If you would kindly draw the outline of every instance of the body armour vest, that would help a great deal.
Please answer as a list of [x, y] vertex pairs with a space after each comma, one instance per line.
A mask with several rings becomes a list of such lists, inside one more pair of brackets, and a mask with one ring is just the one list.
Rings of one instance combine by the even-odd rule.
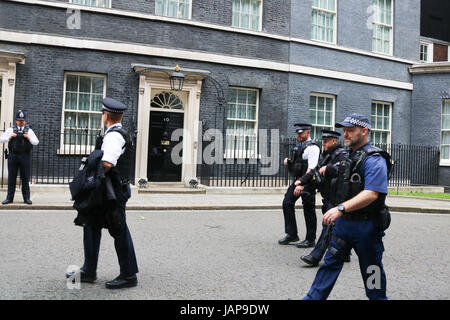
[[[390, 156], [387, 152], [382, 149], [373, 146], [367, 143], [364, 147], [357, 151], [352, 153], [350, 157], [351, 163], [351, 168], [348, 175], [347, 179], [349, 198], [351, 198], [355, 196], [359, 193], [364, 190], [364, 177], [361, 173], [361, 168], [365, 161], [369, 156], [376, 155], [380, 155], [386, 160], [387, 168], [387, 176], [389, 177], [392, 165]], [[385, 203], [386, 195], [384, 194], [378, 194], [378, 198], [368, 206], [351, 213], [353, 214], [364, 213], [371, 214], [375, 214], [379, 212], [384, 207]]]
[[346, 150], [339, 145], [328, 151], [324, 158], [320, 163], [320, 167], [325, 166], [331, 164], [336, 167], [336, 174], [331, 175], [331, 176], [327, 173], [319, 186], [319, 191], [324, 199], [326, 199], [335, 205], [337, 205], [336, 201], [336, 197], [331, 195], [331, 191], [336, 192], [337, 189], [336, 184], [337, 180], [336, 178], [339, 173], [339, 167], [343, 159], [348, 158], [348, 154]]
[[[123, 154], [119, 158], [115, 167], [111, 168], [112, 180], [121, 184], [127, 183], [131, 180], [132, 176], [131, 170], [133, 166], [133, 159], [132, 152], [133, 142], [129, 133], [124, 129], [120, 127], [114, 127], [106, 133], [117, 132], [121, 134], [125, 141], [125, 145], [124, 146], [125, 150]], [[101, 149], [101, 147], [103, 142], [104, 136], [98, 135], [96, 143], [96, 149]]]
[[24, 134], [28, 132], [29, 130], [29, 126], [27, 125], [24, 126], [23, 130], [19, 130], [18, 126], [14, 124], [13, 129], [13, 131], [17, 136], [9, 141], [8, 144], [8, 148], [11, 153], [16, 154], [29, 154], [32, 149], [32, 145], [28, 139], [24, 137]]
[[306, 173], [308, 166], [308, 161], [303, 159], [303, 154], [307, 147], [314, 145], [318, 146], [320, 150], [320, 147], [315, 141], [309, 140], [305, 142], [304, 142], [300, 148], [297, 145], [292, 151], [292, 155], [291, 160], [288, 164], [288, 169], [292, 176], [296, 179], [302, 176]]

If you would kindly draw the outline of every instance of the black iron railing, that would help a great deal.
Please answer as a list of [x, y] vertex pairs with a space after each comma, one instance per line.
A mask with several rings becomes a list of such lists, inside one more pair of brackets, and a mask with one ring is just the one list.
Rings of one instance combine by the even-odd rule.
[[[287, 168], [283, 163], [284, 159], [288, 156], [290, 151], [297, 143], [296, 139], [280, 138], [274, 149], [268, 140], [267, 150], [279, 150], [279, 155], [276, 160], [278, 165], [278, 169], [274, 174], [266, 175], [262, 174], [262, 169], [268, 166], [261, 163], [261, 159], [257, 156], [252, 159], [251, 155], [255, 154], [259, 155], [260, 150], [259, 146], [250, 152], [241, 146], [238, 141], [245, 141], [245, 138], [239, 137], [233, 137], [236, 142], [224, 142], [224, 163], [203, 164], [199, 166], [199, 178], [202, 184], [210, 186], [227, 187], [285, 187], [292, 183], [292, 179], [289, 174]], [[398, 144], [376, 145], [389, 152], [392, 158], [394, 164], [390, 175], [389, 186], [393, 187], [408, 186], [415, 186], [438, 185], [439, 155], [439, 146], [419, 146]], [[254, 144], [258, 145], [255, 140]]]
[[[225, 136], [222, 145], [223, 155], [211, 154], [215, 161], [207, 161], [203, 158], [197, 169], [199, 182], [205, 185], [223, 187], [287, 187], [292, 180], [283, 161], [297, 143], [296, 139], [282, 137], [274, 141], [266, 139], [266, 148], [261, 148], [258, 137], [252, 136]], [[31, 155], [31, 173], [30, 182], [36, 184], [68, 184], [73, 178], [79, 167], [81, 158], [87, 155], [93, 150], [99, 130], [83, 129], [59, 131], [47, 125], [39, 124], [31, 127], [40, 141], [39, 145], [33, 147]], [[439, 155], [439, 146], [418, 146], [398, 144], [377, 145], [386, 150], [391, 154], [394, 164], [388, 186], [438, 185]], [[1, 172], [0, 183], [1, 187], [5, 187], [7, 183], [7, 162], [5, 158], [6, 142], [1, 147]], [[0, 135], [10, 126], [3, 123], [0, 129]], [[203, 143], [204, 149], [208, 144]]]
[[[38, 145], [33, 147], [31, 154], [30, 184], [67, 184], [71, 182], [80, 165], [82, 157], [89, 155], [95, 146], [96, 137], [101, 131], [87, 128], [83, 129], [66, 129], [63, 133], [46, 125], [38, 124], [31, 127], [35, 133], [39, 141]], [[1, 150], [1, 175], [0, 184], [4, 188], [7, 184], [7, 161], [4, 156], [7, 152], [8, 143], [3, 143]], [[3, 124], [0, 133], [2, 135], [10, 125]]]

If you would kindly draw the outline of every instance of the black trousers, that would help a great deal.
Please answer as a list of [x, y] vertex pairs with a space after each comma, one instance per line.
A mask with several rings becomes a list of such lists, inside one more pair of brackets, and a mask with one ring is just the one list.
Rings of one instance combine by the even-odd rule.
[[8, 156], [8, 184], [7, 199], [13, 201], [15, 193], [16, 185], [16, 180], [19, 169], [22, 186], [22, 191], [23, 199], [25, 200], [30, 198], [30, 189], [29, 185], [30, 169], [30, 154], [20, 154], [10, 153]]
[[[138, 268], [132, 238], [126, 223], [125, 216], [125, 212], [126, 200], [121, 202], [121, 210], [124, 217], [121, 227], [116, 230], [109, 230], [110, 235], [114, 238], [114, 244], [120, 268], [120, 276], [131, 276], [138, 273]], [[92, 274], [96, 273], [100, 247], [101, 233], [101, 228], [85, 225], [83, 238], [85, 261], [83, 266], [81, 269], [87, 273]], [[129, 185], [127, 192], [130, 192]]]
[[[311, 252], [310, 255], [320, 261], [328, 248], [331, 239], [332, 233], [332, 224], [328, 225], [328, 226], [322, 223], [322, 229], [321, 234], [314, 248]], [[323, 204], [322, 209], [322, 213], [324, 214], [330, 209], [334, 207], [328, 200], [324, 199], [322, 199]]]
[[[316, 218], [315, 203], [315, 190], [306, 186], [302, 195], [301, 194], [304, 213], [306, 228], [306, 240], [311, 241], [315, 241], [316, 237], [317, 222]], [[288, 189], [285, 195], [283, 202], [283, 210], [285, 226], [285, 233], [291, 236], [297, 236], [298, 232], [295, 213], [295, 203], [300, 197], [295, 196], [293, 192], [295, 188], [295, 183], [292, 183]]]

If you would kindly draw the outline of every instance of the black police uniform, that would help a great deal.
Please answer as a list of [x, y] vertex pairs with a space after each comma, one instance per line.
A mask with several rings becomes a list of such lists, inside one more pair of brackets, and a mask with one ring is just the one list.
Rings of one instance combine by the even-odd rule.
[[[385, 200], [387, 192], [387, 181], [391, 165], [390, 156], [384, 151], [373, 146], [369, 143], [349, 154], [350, 166], [345, 165], [339, 170], [337, 187], [334, 193], [339, 196], [344, 194], [346, 199], [350, 199], [364, 190], [371, 190], [378, 193], [378, 198], [366, 207], [352, 212], [345, 212], [345, 208], [338, 209], [344, 211], [343, 215], [335, 220], [330, 245], [324, 259], [324, 263], [319, 269], [305, 300], [313, 299], [315, 300], [326, 299], [331, 291], [342, 269], [345, 256], [353, 249], [358, 257], [360, 269], [366, 293], [369, 299], [387, 299], [386, 292], [386, 277], [382, 261], [384, 247], [382, 239], [385, 229], [389, 226], [390, 218], [389, 211], [385, 205]], [[341, 123], [337, 123], [335, 127], [349, 127], [358, 126], [370, 129], [370, 122], [364, 115], [352, 114]], [[376, 279], [376, 284], [369, 283], [369, 277], [373, 274]]]
[[[22, 186], [22, 194], [25, 203], [32, 204], [30, 197], [30, 189], [29, 185], [30, 171], [30, 158], [32, 147], [33, 147], [30, 141], [24, 137], [24, 134], [29, 133], [30, 128], [28, 124], [25, 124], [25, 126], [20, 128], [16, 125], [12, 126], [13, 132], [17, 136], [8, 141], [8, 186], [7, 199], [1, 203], [5, 204], [13, 202], [16, 188], [16, 179], [19, 170]], [[15, 120], [25, 120], [25, 114], [22, 110], [18, 110]]]
[[[108, 128], [105, 134], [105, 137], [113, 132], [117, 132], [121, 134], [125, 141], [125, 151], [119, 158], [116, 165], [105, 175], [110, 177], [114, 191], [116, 196], [121, 218], [121, 222], [116, 227], [107, 229], [114, 240], [114, 244], [119, 262], [120, 270], [120, 275], [115, 279], [106, 283], [106, 287], [111, 289], [135, 286], [137, 283], [136, 273], [138, 273], [138, 268], [132, 238], [126, 223], [125, 210], [127, 201], [131, 195], [129, 181], [131, 177], [131, 170], [133, 163], [132, 148], [133, 142], [128, 132], [119, 125], [115, 124]], [[94, 282], [96, 278], [96, 274], [97, 264], [100, 246], [101, 232], [101, 226], [95, 225], [85, 224], [83, 241], [84, 247], [85, 261], [81, 271], [81, 279], [85, 282]], [[103, 109], [110, 112], [123, 113], [127, 107], [119, 102], [109, 98], [105, 98], [102, 102], [104, 106]], [[101, 148], [104, 138], [103, 137], [97, 141], [96, 148]]]
[[[342, 202], [345, 199], [338, 199], [330, 194], [332, 189], [336, 188], [336, 185], [339, 165], [348, 157], [347, 151], [339, 144], [329, 150], [323, 151], [321, 159], [317, 168], [311, 171], [299, 179], [301, 185], [313, 184], [321, 194], [323, 204], [321, 210], [324, 215], [328, 210]], [[301, 256], [301, 260], [316, 267], [328, 248], [331, 239], [332, 227], [322, 224], [322, 232], [313, 250], [307, 255]], [[332, 138], [339, 139], [341, 133], [329, 130], [322, 130], [322, 140]], [[317, 172], [322, 166], [326, 166], [325, 176], [323, 177]], [[349, 261], [349, 258], [345, 260]]]
[[[311, 140], [308, 140], [299, 144], [294, 148], [292, 156], [288, 162], [289, 171], [295, 180], [289, 187], [286, 193], [282, 204], [284, 217], [286, 236], [278, 242], [281, 244], [289, 244], [287, 243], [298, 241], [298, 232], [295, 214], [295, 203], [302, 196], [302, 201], [306, 226], [306, 240], [296, 245], [299, 246], [308, 247], [313, 246], [316, 238], [317, 221], [315, 209], [315, 190], [314, 186], [306, 186], [302, 194], [298, 196], [294, 195], [295, 185], [295, 181], [306, 173], [308, 166], [308, 161], [303, 159], [303, 154], [308, 147], [315, 146], [320, 149], [319, 145], [315, 142]], [[304, 130], [311, 130], [311, 124], [296, 124], [297, 128], [295, 132], [300, 133]]]

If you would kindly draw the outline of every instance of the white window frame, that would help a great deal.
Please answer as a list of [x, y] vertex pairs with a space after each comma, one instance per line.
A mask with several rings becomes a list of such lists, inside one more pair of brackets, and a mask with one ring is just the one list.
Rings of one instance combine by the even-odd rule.
[[[393, 56], [394, 42], [394, 24], [395, 20], [394, 13], [395, 12], [394, 8], [395, 4], [395, 0], [391, 0], [391, 25], [390, 25], [375, 21], [375, 18], [373, 21], [373, 26], [374, 30], [376, 25], [391, 28], [389, 43], [389, 53], [387, 54], [384, 52], [378, 51], [377, 52], [373, 46], [373, 41], [374, 37], [372, 32], [372, 52], [379, 54], [388, 55]], [[374, 1], [387, 1], [385, 0], [371, 0]], [[378, 7], [374, 5], [375, 10], [378, 10]], [[375, 15], [376, 17], [376, 13], [375, 11]]]
[[72, 2], [75, 0], [68, 0], [71, 2], [68, 2], [73, 4], [80, 5], [81, 5], [93, 7], [102, 8], [111, 8], [111, 4], [112, 0], [107, 0], [108, 2], [108, 6], [102, 7], [104, 6], [98, 6], [98, 2], [104, 0], [94, 0], [96, 3], [96, 5], [94, 5], [86, 4], [86, 0], [81, 0], [84, 2], [81, 4]]
[[[429, 63], [433, 62], [433, 43], [430, 42], [420, 41], [419, 60], [425, 63]], [[427, 60], [422, 60], [420, 57], [422, 53], [422, 46], [426, 46], [427, 48]]]
[[[324, 13], [329, 13], [334, 15], [333, 24], [333, 41], [331, 42], [315, 39], [314, 40], [311, 29], [311, 40], [323, 43], [333, 44], [337, 44], [337, 31], [338, 7], [337, 8], [338, 3], [337, 0], [333, 0], [335, 1], [335, 10], [334, 12], [329, 10], [318, 7], [314, 7], [316, 6], [312, 5], [312, 11], [316, 10], [319, 11], [326, 12]], [[312, 25], [312, 20], [311, 22], [311, 27]]]
[[[442, 126], [443, 121], [443, 117], [444, 113], [443, 114], [444, 104], [447, 100], [450, 105], [450, 99], [442, 99], [441, 112], [441, 123], [440, 146], [440, 152], [442, 156], [442, 152], [443, 140], [442, 141], [443, 133], [444, 131], [450, 133], [450, 128], [448, 129], [444, 129]], [[446, 159], [440, 158], [440, 166], [450, 166], [450, 158]]]
[[[229, 118], [227, 114], [226, 117], [225, 122], [229, 121], [236, 121], [251, 122], [255, 123], [253, 135], [255, 139], [254, 149], [250, 149], [248, 150], [241, 148], [230, 150], [232, 149], [227, 149], [227, 142], [228, 136], [231, 136], [227, 132], [227, 125], [225, 125], [225, 143], [223, 147], [225, 152], [224, 153], [224, 158], [239, 159], [256, 159], [260, 157], [257, 153], [258, 149], [258, 127], [259, 109], [260, 93], [259, 89], [243, 87], [229, 87], [229, 89], [233, 89], [251, 91], [256, 91], [256, 105], [255, 120], [244, 119], [236, 118]], [[249, 136], [244, 132], [243, 136], [238, 134], [233, 136], [244, 137]], [[227, 108], [230, 103], [231, 102], [227, 101]], [[246, 104], [248, 106], [248, 100]]]
[[[260, 3], [259, 14], [259, 18], [258, 29], [256, 30], [254, 30], [250, 28], [241, 27], [240, 24], [241, 19], [239, 17], [239, 26], [234, 26], [232, 23], [232, 27], [235, 28], [243, 29], [252, 31], [256, 31], [261, 32], [262, 30], [263, 11], [263, 0], [258, 0]], [[242, 0], [238, 0], [240, 1], [240, 5], [242, 4]], [[239, 11], [239, 16], [241, 15], [241, 11]], [[232, 15], [234, 13], [233, 9], [232, 11]], [[232, 0], [232, 4], [233, 2], [235, 0]]]
[[[372, 132], [377, 132], [388, 133], [387, 144], [391, 144], [392, 142], [392, 129], [393, 107], [393, 103], [391, 102], [375, 100], [372, 100], [371, 103], [370, 120], [371, 122], [372, 112], [372, 104], [376, 104], [389, 105], [389, 130], [381, 129], [376, 129], [372, 127], [370, 135], [371, 137]], [[371, 140], [372, 143], [375, 143], [372, 139]]]
[[[169, 0], [164, 0], [166, 1], [164, 9], [164, 14], [162, 15], [157, 15], [175, 19], [191, 20], [192, 18], [192, 1], [195, 1], [193, 0], [189, 0], [189, 14], [187, 18], [181, 17], [169, 17], [168, 14], [168, 4]], [[155, 2], [155, 16], [156, 14], [156, 0]], [[179, 7], [179, 1], [177, 0], [171, 0], [173, 1], [177, 1]]]
[[[88, 154], [94, 150], [95, 145], [90, 146], [86, 145], [68, 144], [64, 144], [65, 120], [65, 112], [73, 112], [77, 113], [77, 110], [66, 110], [66, 96], [67, 76], [70, 75], [78, 76], [99, 77], [104, 77], [103, 94], [103, 98], [107, 97], [106, 96], [107, 80], [107, 76], [103, 74], [90, 73], [76, 72], [64, 72], [63, 93], [63, 101], [61, 119], [60, 149], [57, 152], [57, 154], [62, 155], [83, 155]], [[89, 112], [78, 112], [81, 113], [93, 113], [88, 111]], [[100, 130], [103, 130], [103, 125], [101, 125]]]
[[[311, 132], [313, 133], [315, 128], [320, 127], [325, 128], [329, 128], [329, 130], [334, 130], [335, 119], [336, 101], [336, 97], [335, 95], [319, 93], [315, 92], [311, 92], [309, 96], [309, 101], [308, 108], [310, 116], [311, 118], [311, 107], [310, 103], [311, 97], [316, 97], [316, 109], [314, 110], [317, 110], [318, 98], [327, 98], [332, 100], [331, 124], [332, 125], [326, 125], [318, 124], [317, 121], [317, 113], [316, 116], [316, 121], [310, 121], [312, 128]], [[317, 141], [321, 141], [321, 135], [320, 133], [318, 137], [314, 137], [316, 142]]]

